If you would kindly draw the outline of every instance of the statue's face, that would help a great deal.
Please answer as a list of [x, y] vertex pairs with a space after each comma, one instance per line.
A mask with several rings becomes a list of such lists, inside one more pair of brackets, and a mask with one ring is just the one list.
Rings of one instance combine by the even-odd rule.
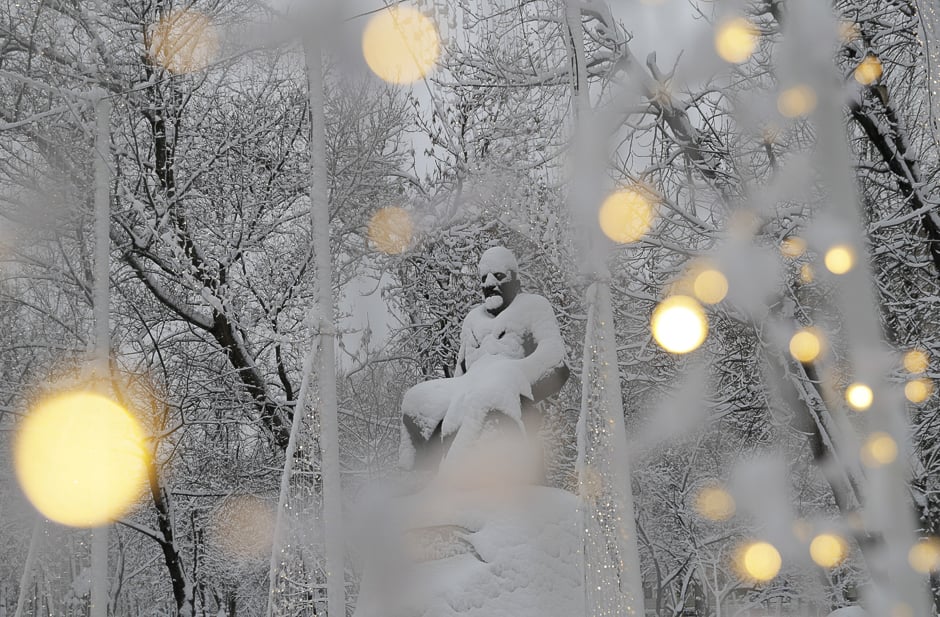
[[517, 275], [518, 266], [515, 257], [509, 250], [502, 247], [493, 247], [484, 252], [479, 264], [479, 272], [481, 280], [485, 308], [494, 316], [509, 306], [515, 296], [519, 293], [520, 285]]

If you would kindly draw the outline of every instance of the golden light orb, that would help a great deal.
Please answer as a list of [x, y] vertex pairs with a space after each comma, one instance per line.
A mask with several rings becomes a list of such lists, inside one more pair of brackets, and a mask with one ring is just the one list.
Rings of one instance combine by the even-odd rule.
[[815, 328], [803, 328], [795, 333], [791, 338], [789, 344], [789, 350], [792, 356], [801, 363], [806, 363], [814, 361], [822, 351], [823, 345], [822, 339]]
[[867, 55], [857, 67], [854, 72], [854, 77], [858, 83], [865, 85], [869, 85], [880, 79], [883, 73], [883, 67], [878, 58], [873, 55]]
[[780, 247], [781, 253], [786, 257], [793, 259], [800, 257], [805, 253], [807, 246], [806, 241], [798, 236], [788, 236], [782, 240]]
[[869, 408], [873, 401], [873, 391], [868, 385], [861, 383], [853, 383], [847, 387], [845, 394], [845, 398], [850, 407], [857, 411], [863, 411]]
[[707, 318], [702, 308], [696, 300], [690, 297], [681, 295], [675, 295], [669, 297], [661, 302], [654, 311], [651, 320], [651, 328], [654, 339], [664, 349], [670, 352], [681, 354], [691, 352], [700, 346], [707, 336], [708, 328]]
[[924, 402], [933, 393], [933, 382], [925, 378], [920, 378], [909, 381], [905, 384], [904, 393], [908, 401], [917, 404]]
[[368, 225], [368, 237], [378, 250], [387, 254], [399, 254], [407, 250], [413, 239], [413, 224], [410, 214], [405, 209], [393, 206], [380, 209], [372, 217]]
[[695, 508], [698, 514], [707, 519], [715, 521], [723, 521], [730, 518], [735, 514], [736, 506], [734, 499], [722, 486], [713, 485], [702, 488], [697, 494], [695, 500]]
[[844, 561], [848, 554], [848, 545], [844, 538], [836, 534], [828, 533], [823, 533], [814, 537], [810, 544], [810, 555], [813, 561], [820, 566], [826, 568], [832, 568], [838, 565]]
[[738, 64], [747, 61], [756, 48], [759, 38], [759, 32], [753, 24], [744, 18], [734, 18], [723, 22], [718, 26], [715, 36], [715, 48], [721, 58], [728, 62]]
[[883, 432], [874, 432], [863, 445], [861, 451], [861, 460], [867, 467], [876, 468], [891, 463], [896, 459], [898, 451], [897, 444], [891, 436]]
[[816, 92], [810, 87], [806, 85], [799, 85], [787, 89], [781, 92], [777, 100], [777, 107], [780, 114], [788, 118], [794, 118], [807, 115], [815, 109], [817, 102]]
[[802, 264], [800, 271], [800, 279], [802, 283], [807, 284], [813, 282], [814, 278], [814, 273], [812, 268], [810, 264]]
[[434, 67], [441, 53], [440, 38], [433, 21], [416, 9], [400, 5], [379, 12], [367, 23], [362, 40], [362, 49], [366, 63], [376, 75], [387, 82], [399, 84], [410, 84], [427, 75]]
[[908, 561], [912, 568], [918, 572], [925, 574], [940, 571], [940, 539], [934, 537], [930, 537], [922, 540], [910, 548], [908, 555]]
[[845, 245], [838, 245], [829, 249], [824, 256], [824, 262], [827, 269], [834, 274], [840, 275], [848, 272], [854, 266], [854, 253], [851, 248]]
[[14, 463], [18, 480], [30, 502], [48, 519], [74, 527], [96, 527], [110, 522], [124, 514], [139, 497], [147, 477], [148, 457], [143, 430], [131, 414], [109, 398], [90, 392], [73, 392], [42, 401], [19, 426], [14, 447]]
[[217, 33], [209, 17], [197, 11], [189, 9], [173, 10], [159, 20], [152, 28], [148, 48], [149, 57], [156, 63], [175, 74], [182, 74], [194, 72], [204, 69], [218, 53], [219, 45]]
[[708, 304], [716, 304], [722, 301], [727, 294], [729, 285], [727, 279], [722, 272], [716, 269], [709, 268], [699, 272], [695, 277], [693, 283], [693, 291], [696, 297], [702, 302]]
[[857, 23], [849, 21], [840, 21], [838, 28], [838, 32], [839, 38], [842, 43], [849, 43], [860, 37], [860, 30]]
[[772, 544], [762, 541], [756, 541], [746, 545], [739, 551], [737, 561], [740, 572], [747, 578], [760, 582], [768, 581], [776, 577], [780, 570], [782, 563], [780, 554]]
[[237, 495], [226, 498], [212, 516], [210, 528], [210, 539], [227, 554], [234, 557], [249, 558], [261, 557], [269, 555], [273, 542], [275, 523], [275, 511], [272, 506], [260, 498], [250, 495]]
[[926, 351], [922, 349], [913, 349], [904, 354], [903, 360], [903, 366], [909, 373], [916, 374], [925, 372], [927, 370], [929, 363], [929, 357]]
[[654, 219], [654, 209], [650, 200], [639, 191], [631, 189], [624, 189], [615, 192], [605, 199], [599, 211], [598, 218], [601, 229], [606, 236], [617, 243], [630, 243], [638, 241], [649, 231]]

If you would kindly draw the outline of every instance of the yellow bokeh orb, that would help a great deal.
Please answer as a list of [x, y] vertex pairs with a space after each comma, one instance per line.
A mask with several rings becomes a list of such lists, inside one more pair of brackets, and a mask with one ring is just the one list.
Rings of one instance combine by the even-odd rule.
[[148, 48], [148, 54], [152, 60], [172, 73], [179, 74], [190, 73], [204, 69], [211, 62], [218, 52], [219, 45], [217, 33], [209, 17], [197, 11], [187, 9], [172, 11], [159, 20], [152, 28]]
[[751, 56], [757, 45], [759, 37], [759, 32], [756, 27], [744, 18], [735, 18], [721, 23], [716, 30], [715, 41], [715, 47], [720, 57], [726, 61], [737, 64], [743, 63]]
[[940, 571], [940, 539], [934, 537], [930, 537], [922, 540], [910, 548], [908, 555], [908, 562], [914, 570], [923, 574], [927, 574]]
[[827, 568], [832, 568], [838, 565], [844, 561], [848, 554], [848, 544], [841, 536], [830, 533], [823, 533], [814, 537], [810, 545], [810, 554], [813, 561], [820, 566]]
[[812, 268], [810, 264], [802, 264], [800, 271], [800, 279], [802, 283], [808, 284], [813, 282], [814, 278], [814, 273]]
[[904, 354], [903, 360], [903, 366], [909, 373], [916, 374], [925, 372], [927, 370], [929, 363], [929, 357], [926, 351], [922, 349], [913, 349]]
[[695, 277], [693, 283], [693, 291], [696, 297], [702, 302], [709, 304], [716, 304], [722, 301], [727, 294], [729, 285], [727, 279], [722, 272], [710, 268], [701, 271]]
[[695, 504], [695, 508], [699, 515], [707, 519], [715, 521], [723, 521], [731, 518], [734, 514], [736, 509], [736, 505], [732, 496], [722, 487], [713, 485], [702, 488], [696, 495]]
[[804, 254], [807, 247], [806, 241], [798, 236], [789, 236], [781, 241], [780, 249], [781, 253], [786, 257], [793, 259], [797, 258]]
[[856, 81], [863, 85], [869, 85], [881, 78], [883, 71], [882, 65], [878, 58], [872, 55], [867, 55], [856, 68], [854, 72], [854, 77]]
[[639, 192], [631, 189], [624, 189], [613, 193], [602, 203], [598, 216], [601, 229], [606, 236], [617, 243], [630, 243], [638, 241], [647, 233], [652, 225], [654, 217], [654, 209], [649, 199]]
[[933, 383], [929, 379], [921, 378], [912, 380], [905, 384], [904, 393], [908, 401], [916, 404], [924, 402], [933, 393]]
[[824, 262], [827, 269], [831, 272], [838, 275], [847, 273], [854, 266], [854, 253], [850, 247], [843, 245], [839, 245], [831, 248], [827, 251], [824, 257]]
[[274, 507], [260, 498], [250, 495], [235, 495], [225, 499], [211, 517], [211, 540], [228, 555], [239, 558], [254, 558], [269, 555], [273, 542], [276, 518]]
[[707, 318], [702, 308], [696, 300], [690, 297], [681, 295], [674, 295], [662, 301], [653, 312], [651, 323], [651, 328], [654, 339], [661, 347], [670, 352], [679, 354], [691, 352], [700, 346], [707, 336], [708, 328]]
[[847, 387], [845, 394], [845, 398], [850, 407], [857, 411], [863, 411], [869, 408], [873, 401], [873, 391], [868, 385], [861, 383], [853, 383]]
[[368, 227], [369, 238], [378, 250], [387, 254], [399, 254], [405, 251], [411, 245], [413, 234], [413, 224], [410, 214], [401, 207], [384, 207], [374, 214], [370, 220]]
[[896, 459], [898, 451], [897, 444], [891, 436], [883, 432], [874, 432], [862, 446], [861, 453], [861, 460], [867, 467], [874, 468], [889, 464]]
[[790, 118], [794, 118], [807, 115], [815, 109], [817, 102], [816, 92], [810, 87], [806, 85], [798, 85], [782, 91], [778, 97], [777, 104], [779, 113], [785, 117]]
[[782, 563], [781, 556], [775, 547], [768, 542], [758, 541], [747, 544], [738, 553], [738, 567], [744, 577], [760, 582], [768, 581], [776, 577], [780, 570]]
[[421, 79], [433, 69], [440, 55], [441, 49], [440, 38], [433, 21], [416, 9], [404, 6], [397, 6], [379, 12], [370, 20], [365, 29], [362, 40], [362, 49], [366, 63], [377, 76], [390, 83], [409, 84]]
[[17, 477], [27, 498], [48, 519], [74, 527], [93, 527], [105, 524], [124, 514], [139, 497], [147, 476], [148, 460], [144, 433], [135, 418], [125, 409], [107, 397], [89, 392], [75, 392], [54, 397], [39, 404], [19, 426], [14, 447], [14, 461]]
[[805, 328], [796, 332], [791, 338], [789, 344], [789, 350], [792, 356], [801, 363], [806, 363], [814, 361], [822, 351], [822, 340], [817, 331], [813, 328]]

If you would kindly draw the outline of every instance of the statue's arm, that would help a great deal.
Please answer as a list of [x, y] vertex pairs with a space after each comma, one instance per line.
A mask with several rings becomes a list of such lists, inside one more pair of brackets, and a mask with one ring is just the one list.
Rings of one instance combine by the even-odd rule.
[[529, 312], [531, 319], [529, 327], [534, 349], [522, 360], [526, 374], [532, 387], [533, 398], [536, 402], [555, 394], [562, 388], [571, 373], [567, 363], [566, 352], [556, 317], [550, 303], [544, 297], [532, 295], [531, 299], [532, 305]]
[[460, 337], [460, 342], [454, 374], [455, 377], [465, 374], [467, 369], [466, 364], [466, 353], [469, 330], [469, 321], [470, 317], [469, 314], [464, 319], [462, 325]]

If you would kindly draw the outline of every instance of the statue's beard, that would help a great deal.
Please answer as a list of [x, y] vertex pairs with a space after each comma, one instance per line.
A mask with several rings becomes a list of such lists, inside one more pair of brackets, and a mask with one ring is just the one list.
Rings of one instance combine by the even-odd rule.
[[487, 286], [483, 287], [484, 300], [483, 304], [486, 310], [495, 316], [507, 308], [513, 301], [520, 291], [520, 285], [518, 279], [512, 278], [504, 281], [498, 285], [494, 286]]
[[484, 306], [487, 310], [491, 312], [495, 311], [499, 309], [503, 306], [504, 302], [503, 296], [498, 293], [492, 295], [486, 296], [484, 300]]

